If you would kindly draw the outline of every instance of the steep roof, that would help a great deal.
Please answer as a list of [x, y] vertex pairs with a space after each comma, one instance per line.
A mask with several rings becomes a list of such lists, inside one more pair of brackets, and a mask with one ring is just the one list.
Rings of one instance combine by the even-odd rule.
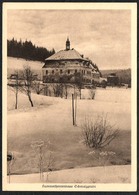
[[79, 51], [78, 53], [75, 49], [71, 49], [69, 50], [60, 50], [60, 51], [45, 59], [46, 61], [49, 60], [68, 60], [79, 59], [87, 61], [89, 60], [83, 58], [79, 53]]

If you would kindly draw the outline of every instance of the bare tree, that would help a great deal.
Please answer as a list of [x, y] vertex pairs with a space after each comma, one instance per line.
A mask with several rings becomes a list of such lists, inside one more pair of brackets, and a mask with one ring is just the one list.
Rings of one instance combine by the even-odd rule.
[[43, 84], [39, 81], [34, 80], [36, 81], [33, 82], [33, 86], [32, 87], [34, 90], [38, 95], [47, 88], [49, 87], [45, 84]]
[[68, 95], [68, 84], [67, 83], [63, 83], [63, 92], [66, 99], [67, 99]]
[[60, 84], [61, 82], [63, 86], [63, 93], [66, 99], [67, 99], [68, 95], [68, 83], [67, 83], [69, 78], [70, 80], [72, 76], [70, 75], [68, 75], [64, 74], [63, 76], [62, 74], [62, 78], [58, 80], [60, 80]]
[[44, 179], [43, 178], [43, 174], [44, 160], [44, 150], [43, 152], [44, 145], [44, 141], [40, 140], [36, 141], [35, 141], [31, 143], [31, 147], [37, 152], [38, 158], [38, 164], [40, 176], [40, 180]]
[[[50, 143], [49, 139], [44, 142], [43, 140], [38, 140], [36, 141], [31, 142], [31, 146], [34, 151], [36, 155], [38, 168], [39, 168], [40, 178], [41, 182], [44, 178], [44, 171], [46, 171], [46, 178], [48, 181], [48, 177], [52, 170], [52, 166], [54, 162], [54, 159], [51, 152], [48, 152], [48, 146]], [[47, 149], [47, 153], [46, 151]]]
[[52, 84], [52, 86], [55, 97], [61, 97], [62, 99], [63, 95], [63, 84], [61, 83], [59, 84]]
[[50, 175], [52, 171], [52, 167], [54, 162], [54, 157], [53, 157], [51, 152], [50, 151], [48, 158], [48, 160], [46, 162], [46, 172], [47, 170], [46, 175], [46, 179], [48, 182], [49, 176]]
[[75, 83], [77, 87], [79, 90], [80, 96], [80, 100], [81, 98], [81, 94], [82, 96], [81, 91], [83, 87], [83, 77], [82, 73], [78, 72], [79, 73], [75, 73], [74, 77], [75, 75]]
[[33, 83], [36, 79], [36, 76], [29, 66], [24, 66], [24, 68], [22, 72], [21, 71], [21, 75], [23, 82], [23, 84], [20, 89], [21, 91], [21, 92], [25, 93], [28, 97], [30, 103], [32, 107], [34, 106], [33, 103], [31, 95], [33, 84]]
[[105, 116], [101, 115], [103, 116], [98, 116], [95, 120], [89, 119], [91, 118], [86, 118], [83, 124], [82, 125], [82, 132], [84, 143], [91, 148], [96, 148], [94, 149], [101, 148], [102, 148], [106, 146], [116, 138], [119, 134], [119, 130], [110, 124], [107, 118], [107, 116]]
[[95, 98], [96, 90], [92, 88], [90, 89], [89, 90], [91, 98], [92, 99], [94, 99]]
[[16, 72], [10, 76], [12, 77], [10, 77], [8, 85], [9, 85], [11, 90], [15, 93], [15, 109], [19, 108], [18, 107], [18, 95], [20, 82], [19, 77], [18, 71], [14, 71]]

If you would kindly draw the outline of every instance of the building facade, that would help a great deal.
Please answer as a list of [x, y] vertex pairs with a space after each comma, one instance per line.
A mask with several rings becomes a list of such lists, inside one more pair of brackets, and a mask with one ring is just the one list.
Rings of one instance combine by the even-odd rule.
[[75, 48], [70, 49], [70, 43], [69, 38], [67, 38], [65, 50], [61, 50], [58, 52], [54, 54], [45, 60], [45, 63], [43, 67], [42, 66], [42, 71], [43, 83], [51, 83], [66, 82], [71, 83], [76, 82], [76, 78], [80, 78], [82, 83], [87, 84], [92, 84], [95, 82], [99, 82], [100, 74], [98, 68], [88, 59], [84, 58], [84, 56], [79, 54], [79, 52], [74, 49]]
[[119, 79], [117, 75], [116, 77], [116, 73], [112, 73], [108, 75], [107, 80], [107, 84], [111, 86], [115, 86], [119, 84]]

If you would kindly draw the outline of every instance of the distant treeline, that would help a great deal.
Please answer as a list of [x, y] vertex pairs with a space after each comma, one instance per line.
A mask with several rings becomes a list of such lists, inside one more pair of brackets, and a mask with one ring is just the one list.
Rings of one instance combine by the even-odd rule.
[[101, 70], [102, 75], [103, 77], [107, 77], [109, 74], [113, 73], [117, 74], [115, 75], [118, 76], [119, 80], [119, 84], [123, 83], [127, 84], [131, 84], [131, 69], [130, 68], [128, 69], [114, 70]]
[[23, 58], [25, 59], [37, 61], [42, 61], [42, 62], [47, 58], [53, 54], [55, 53], [55, 49], [49, 50], [43, 47], [40, 47], [33, 45], [31, 41], [28, 41], [22, 42], [22, 40], [18, 41], [13, 38], [12, 40], [7, 40], [7, 55], [11, 57]]

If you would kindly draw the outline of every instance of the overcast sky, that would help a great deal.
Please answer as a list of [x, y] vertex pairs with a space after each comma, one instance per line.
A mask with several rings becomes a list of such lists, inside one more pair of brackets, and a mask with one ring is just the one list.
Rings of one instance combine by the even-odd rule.
[[34, 45], [46, 47], [48, 49], [54, 48], [56, 52], [62, 49], [65, 49], [65, 42], [68, 36], [70, 40], [71, 44], [71, 48], [76, 49], [80, 54], [84, 54], [84, 57], [89, 57], [92, 61], [96, 63], [100, 69], [104, 69], [131, 68], [131, 47], [130, 43], [131, 35], [131, 20], [130, 10], [8, 10], [8, 15], [7, 38], [10, 39], [14, 38], [18, 40], [21, 38], [23, 40], [31, 40]]

